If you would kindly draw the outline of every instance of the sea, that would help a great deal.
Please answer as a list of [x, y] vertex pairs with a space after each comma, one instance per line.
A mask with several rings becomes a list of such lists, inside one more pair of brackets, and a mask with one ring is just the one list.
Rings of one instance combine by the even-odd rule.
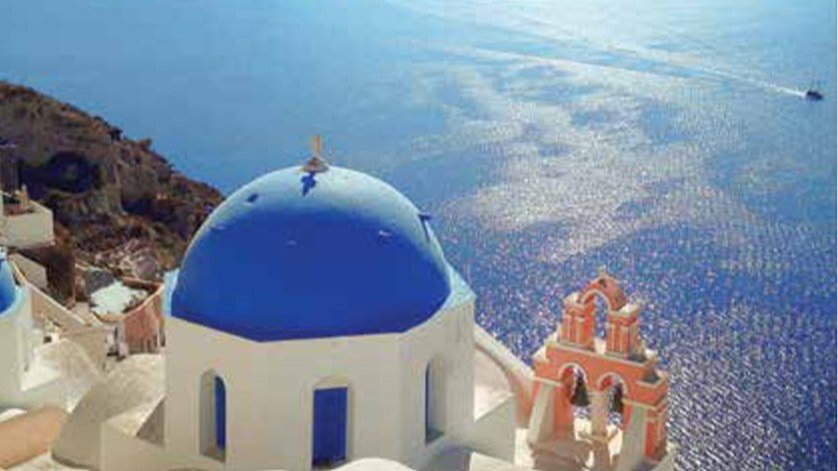
[[[6, 0], [0, 6], [0, 79], [24, 84], [110, 120], [132, 138], [152, 138], [154, 147], [184, 173], [228, 192], [270, 170], [300, 163], [308, 156], [310, 135], [323, 135], [325, 156], [334, 164], [363, 170], [390, 182], [431, 215], [447, 257], [479, 295], [477, 321], [526, 361], [558, 324], [563, 298], [605, 268], [622, 282], [631, 298], [644, 303], [642, 334], [671, 375], [669, 436], [679, 445], [678, 470], [835, 470], [836, 464], [836, 0], [584, 0], [219, 1], [78, 1]], [[807, 102], [803, 93], [815, 81], [826, 99]]]

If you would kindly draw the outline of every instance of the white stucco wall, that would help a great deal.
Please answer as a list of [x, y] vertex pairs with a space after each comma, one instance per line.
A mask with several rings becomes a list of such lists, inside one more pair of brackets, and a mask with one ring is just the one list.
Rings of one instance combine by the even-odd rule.
[[43, 364], [35, 354], [35, 348], [39, 346], [37, 335], [33, 335], [33, 323], [29, 290], [27, 286], [22, 286], [16, 302], [0, 315], [0, 371], [6, 372], [0, 375], [0, 410], [13, 407], [28, 408], [49, 405], [60, 407], [66, 407], [66, 392], [59, 373]]
[[19, 299], [8, 311], [0, 314], [0, 364], [5, 374], [0, 374], [0, 407], [11, 407], [11, 403], [16, 397], [21, 388], [21, 381], [24, 370], [23, 357], [25, 348], [22, 342], [26, 338], [21, 333], [21, 328], [24, 323], [23, 300]]
[[5, 215], [2, 225], [3, 236], [5, 240], [5, 244], [11, 247], [24, 248], [52, 245], [54, 240], [53, 214], [50, 210], [34, 201], [30, 201], [32, 211], [28, 213], [11, 215]]
[[[402, 366], [401, 395], [404, 405], [401, 411], [403, 425], [400, 429], [402, 450], [399, 461], [420, 470], [438, 453], [447, 447], [466, 442], [470, 427], [473, 423], [474, 383], [474, 296], [468, 291], [451, 300], [434, 318], [404, 334], [400, 346], [400, 359], [397, 363]], [[429, 443], [425, 443], [425, 371], [430, 362], [435, 359], [440, 362], [444, 379], [433, 386], [444, 390], [428, 391], [432, 395], [443, 398], [443, 404], [435, 405], [444, 408], [444, 418], [441, 425], [443, 435]]]
[[101, 470], [139, 471], [158, 470], [167, 470], [164, 448], [159, 446], [126, 434], [119, 430], [110, 423], [106, 422], [101, 425]]
[[371, 336], [263, 343], [253, 342], [217, 332], [176, 319], [166, 325], [168, 338], [166, 439], [168, 453], [176, 467], [198, 464], [191, 459], [199, 453], [200, 377], [206, 370], [214, 370], [224, 380], [226, 388], [227, 439], [225, 464], [227, 469], [269, 469], [310, 470], [311, 450], [313, 391], [318, 383], [329, 379], [349, 383], [347, 451], [350, 458], [369, 453], [373, 442], [379, 456], [395, 457], [398, 453], [397, 440], [399, 399], [398, 388], [397, 336]]

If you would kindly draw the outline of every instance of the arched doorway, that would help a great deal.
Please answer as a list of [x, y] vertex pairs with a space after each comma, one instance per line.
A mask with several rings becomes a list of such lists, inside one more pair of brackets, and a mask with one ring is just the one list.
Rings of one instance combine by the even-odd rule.
[[220, 460], [224, 459], [227, 446], [227, 394], [226, 385], [222, 377], [213, 370], [208, 370], [202, 375], [200, 383], [200, 450], [202, 454]]
[[444, 370], [444, 364], [441, 358], [433, 358], [426, 367], [424, 379], [425, 411], [425, 442], [429, 443], [444, 435], [445, 427], [445, 398], [446, 384]]
[[312, 426], [312, 467], [322, 469], [331, 468], [339, 465], [348, 459], [349, 404], [350, 398], [348, 383], [341, 380], [328, 380], [320, 383], [316, 386], [313, 395]]

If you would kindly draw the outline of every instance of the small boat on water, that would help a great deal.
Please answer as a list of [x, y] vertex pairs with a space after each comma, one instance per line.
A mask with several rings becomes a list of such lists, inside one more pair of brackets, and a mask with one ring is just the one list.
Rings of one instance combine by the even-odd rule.
[[806, 90], [805, 95], [804, 95], [807, 100], [814, 101], [819, 101], [823, 99], [823, 95], [821, 92], [814, 88], [809, 88], [811, 89]]
[[816, 82], [814, 76], [813, 72], [813, 76], [809, 86], [804, 95], [805, 99], [811, 101], [821, 101], [824, 97], [821, 91], [818, 90], [818, 82]]

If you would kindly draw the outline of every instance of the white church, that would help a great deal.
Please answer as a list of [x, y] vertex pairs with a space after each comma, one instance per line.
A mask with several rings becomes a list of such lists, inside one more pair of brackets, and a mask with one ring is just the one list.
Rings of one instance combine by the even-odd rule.
[[[316, 156], [304, 165], [270, 173], [240, 188], [215, 210], [193, 239], [178, 273], [169, 279], [170, 315], [166, 322], [165, 385], [162, 399], [138, 418], [112, 417], [102, 424], [98, 467], [105, 471], [192, 469], [268, 470], [277, 469], [296, 471], [335, 467], [365, 457], [381, 457], [419, 470], [450, 447], [466, 445], [510, 461], [514, 450], [516, 405], [512, 394], [498, 394], [492, 404], [475, 419], [475, 330], [473, 293], [446, 260], [429, 223], [430, 218], [389, 185], [366, 174], [333, 166]], [[70, 422], [89, 421], [71, 416]], [[157, 433], [141, 433], [157, 427]]]
[[[540, 465], [532, 459], [529, 440], [552, 441], [544, 417], [555, 415], [550, 407], [534, 403], [534, 372], [474, 322], [475, 295], [446, 259], [426, 215], [393, 187], [366, 174], [328, 164], [321, 158], [317, 138], [313, 157], [304, 164], [266, 174], [232, 193], [208, 218], [193, 239], [179, 270], [166, 279], [165, 353], [132, 356], [82, 398], [72, 412], [51, 452], [57, 463], [104, 471], [233, 470], [303, 470], [339, 468], [356, 471], [390, 469], [456, 471], [542, 469], [593, 469], [585, 457]], [[639, 443], [634, 449], [655, 449], [645, 458], [599, 469], [672, 470], [672, 454]], [[571, 428], [567, 450], [578, 456], [590, 456], [593, 442]], [[609, 441], [621, 432], [612, 426], [604, 446], [607, 462]], [[598, 355], [596, 351], [570, 345], [581, 355]], [[531, 420], [537, 421], [539, 433], [526, 433]], [[550, 378], [538, 379], [543, 396]]]

